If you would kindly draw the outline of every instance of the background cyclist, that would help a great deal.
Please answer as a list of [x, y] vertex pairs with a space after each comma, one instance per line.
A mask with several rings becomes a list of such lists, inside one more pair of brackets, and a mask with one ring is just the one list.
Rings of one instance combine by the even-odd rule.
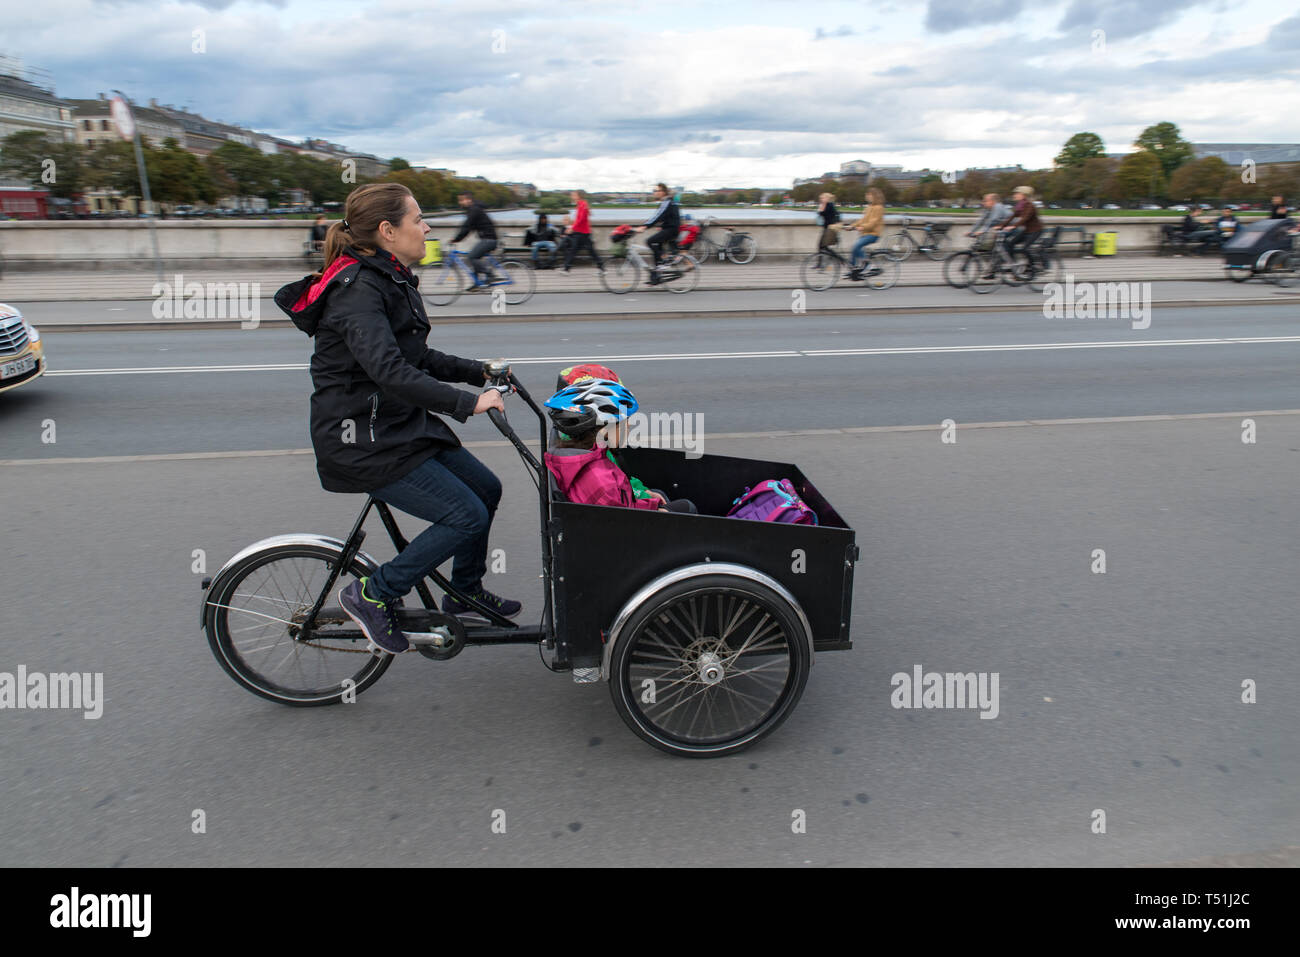
[[646, 241], [653, 252], [654, 267], [649, 280], [650, 285], [657, 284], [661, 281], [658, 271], [662, 257], [663, 246], [668, 243], [674, 243], [680, 229], [680, 212], [666, 185], [660, 182], [653, 191], [653, 196], [659, 204], [654, 214], [646, 223], [635, 228], [637, 232], [643, 232], [651, 226], [658, 226], [659, 230]]
[[477, 279], [481, 276], [485, 282], [502, 279], [493, 275], [480, 259], [497, 247], [498, 241], [495, 227], [482, 204], [476, 202], [471, 192], [466, 191], [459, 194], [458, 199], [460, 206], [466, 210], [466, 217], [462, 225], [451, 241], [452, 246], [473, 231], [479, 238], [478, 242], [467, 252], [466, 259]]

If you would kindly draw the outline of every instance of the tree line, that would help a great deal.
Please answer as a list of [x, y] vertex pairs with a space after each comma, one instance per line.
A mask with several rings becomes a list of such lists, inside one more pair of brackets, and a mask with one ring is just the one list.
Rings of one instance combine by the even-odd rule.
[[[1016, 185], [1029, 184], [1044, 202], [1103, 204], [1107, 202], [1265, 202], [1273, 195], [1300, 197], [1300, 164], [1268, 164], [1245, 172], [1216, 157], [1195, 158], [1193, 148], [1173, 123], [1161, 122], [1144, 129], [1134, 142], [1135, 150], [1121, 158], [1106, 157], [1103, 140], [1096, 133], [1078, 132], [1063, 145], [1051, 168], [990, 174], [972, 171], [955, 183], [946, 183], [937, 171], [904, 188], [880, 176], [868, 185], [881, 189], [888, 205], [910, 205], [939, 201], [973, 202], [988, 191], [1008, 195]], [[156, 146], [141, 138], [152, 196], [161, 203], [215, 203], [226, 196], [262, 197], [272, 206], [284, 205], [292, 189], [306, 190], [315, 203], [342, 202], [354, 187], [375, 180], [344, 174], [341, 164], [294, 153], [269, 154], [231, 141], [204, 158], [186, 151], [171, 137]], [[141, 191], [132, 143], [115, 139], [90, 147], [53, 140], [40, 131], [20, 131], [0, 140], [0, 175], [14, 176], [49, 189], [53, 196], [70, 198], [90, 190], [105, 189], [136, 197]], [[378, 180], [400, 182], [409, 187], [423, 209], [455, 208], [458, 192], [469, 189], [485, 206], [504, 207], [519, 204], [515, 195], [506, 185], [415, 169], [401, 157], [390, 160], [390, 171]], [[868, 183], [828, 178], [794, 187], [787, 195], [795, 202], [811, 201], [824, 191], [834, 192], [842, 205], [862, 204]], [[682, 198], [687, 205], [760, 203], [763, 190], [738, 188], [719, 193], [685, 193]], [[565, 208], [568, 194], [542, 193], [541, 207]]]
[[[869, 184], [882, 190], [888, 205], [910, 205], [943, 200], [972, 202], [990, 191], [1006, 196], [1018, 185], [1030, 185], [1044, 202], [1101, 204], [1145, 202], [1166, 204], [1171, 202], [1262, 203], [1274, 195], [1300, 197], [1300, 164], [1286, 163], [1267, 164], [1246, 170], [1231, 166], [1218, 157], [1195, 158], [1194, 149], [1173, 123], [1163, 122], [1147, 127], [1133, 143], [1134, 151], [1121, 158], [1108, 157], [1101, 137], [1091, 132], [1076, 133], [1063, 146], [1050, 169], [1013, 171], [995, 174], [972, 171], [955, 183], [945, 183], [938, 172], [923, 177], [919, 183], [902, 188], [880, 176]], [[867, 183], [829, 179], [795, 186], [790, 195], [795, 202], [808, 202], [824, 191], [834, 192], [841, 203], [855, 206], [863, 201]]]
[[[243, 144], [227, 142], [204, 158], [185, 150], [171, 137], [156, 146], [142, 136], [142, 151], [153, 200], [167, 204], [214, 204], [225, 197], [261, 197], [271, 206], [285, 205], [291, 190], [305, 190], [316, 204], [344, 201], [353, 188], [368, 182], [391, 180], [407, 184], [424, 209], [455, 207], [455, 194], [467, 188], [489, 206], [515, 205], [516, 199], [508, 186], [448, 176], [431, 170], [416, 170], [399, 157], [390, 162], [390, 172], [378, 179], [349, 174], [340, 161], [327, 161], [303, 154], [285, 153], [268, 154]], [[71, 198], [93, 190], [115, 190], [125, 196], [142, 195], [133, 143], [122, 140], [104, 141], [92, 147], [56, 140], [39, 131], [19, 131], [0, 140], [0, 175], [16, 177], [48, 190], [54, 197]]]

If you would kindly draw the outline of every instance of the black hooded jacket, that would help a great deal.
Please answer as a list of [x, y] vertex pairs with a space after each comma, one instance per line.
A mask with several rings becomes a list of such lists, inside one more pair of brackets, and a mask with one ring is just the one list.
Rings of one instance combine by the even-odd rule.
[[313, 274], [279, 289], [274, 300], [302, 331], [316, 339], [310, 367], [314, 388], [310, 405], [310, 428], [322, 487], [334, 492], [370, 492], [403, 477], [441, 448], [459, 447], [457, 436], [435, 413], [447, 414], [464, 423], [473, 412], [479, 395], [444, 383], [485, 384], [483, 362], [444, 354], [426, 347], [430, 326], [418, 290], [418, 279], [386, 252], [367, 257], [349, 248], [317, 279]]

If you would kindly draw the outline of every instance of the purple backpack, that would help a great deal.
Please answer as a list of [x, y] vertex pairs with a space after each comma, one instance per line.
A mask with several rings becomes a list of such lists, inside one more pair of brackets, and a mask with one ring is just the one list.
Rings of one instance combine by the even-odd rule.
[[727, 516], [741, 519], [807, 525], [816, 525], [818, 521], [816, 514], [800, 497], [788, 479], [763, 481], [752, 487], [747, 487], [739, 498], [735, 499]]

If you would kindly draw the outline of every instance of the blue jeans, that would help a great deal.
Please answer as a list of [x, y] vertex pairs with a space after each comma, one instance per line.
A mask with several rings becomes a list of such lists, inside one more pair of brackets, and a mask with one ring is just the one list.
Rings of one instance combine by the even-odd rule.
[[459, 592], [472, 594], [478, 591], [485, 571], [490, 526], [503, 490], [498, 478], [463, 447], [440, 450], [402, 478], [371, 493], [375, 499], [432, 524], [413, 539], [405, 549], [378, 569], [370, 580], [372, 597], [385, 601], [405, 595], [427, 574], [454, 556], [451, 583]]
[[554, 253], [557, 248], [557, 243], [550, 241], [540, 241], [532, 243], [532, 259], [534, 263], [538, 262], [540, 252], [545, 250]]
[[856, 267], [860, 259], [863, 258], [863, 251], [865, 247], [877, 241], [879, 236], [867, 234], [860, 237], [855, 243], [852, 249], [850, 261], [851, 267]]

